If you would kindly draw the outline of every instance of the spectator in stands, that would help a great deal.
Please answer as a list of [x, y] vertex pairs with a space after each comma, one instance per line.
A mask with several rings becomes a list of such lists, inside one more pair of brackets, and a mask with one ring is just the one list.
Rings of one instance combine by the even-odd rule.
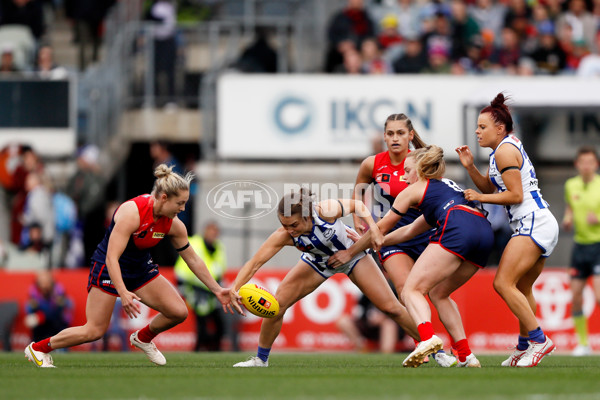
[[492, 68], [496, 69], [497, 68], [502, 70], [502, 72], [512, 75], [516, 74], [518, 66], [522, 53], [520, 46], [519, 39], [516, 32], [511, 28], [502, 28], [502, 38], [499, 44], [495, 49], [491, 56]]
[[39, 243], [37, 250], [47, 250], [51, 249], [55, 233], [55, 218], [51, 192], [45, 179], [39, 172], [32, 172], [27, 175], [25, 184], [25, 188], [27, 192], [24, 209], [21, 216], [24, 228], [23, 228], [21, 240], [21, 247], [25, 248]]
[[423, 50], [423, 46], [420, 40], [417, 36], [410, 36], [405, 38], [405, 49], [404, 54], [393, 62], [393, 68], [396, 73], [420, 73], [428, 67], [427, 55]]
[[266, 28], [256, 27], [254, 41], [243, 51], [239, 59], [234, 63], [233, 67], [245, 73], [274, 73], [278, 72], [278, 58], [277, 53], [273, 48], [269, 41], [269, 33]]
[[[567, 25], [571, 27], [570, 40], [577, 43], [583, 42], [585, 47], [595, 53], [600, 49], [596, 49], [595, 37], [598, 31], [598, 27], [594, 17], [586, 8], [585, 0], [569, 0], [567, 11], [560, 15], [556, 21], [557, 27], [557, 33], [560, 35], [568, 35], [567, 31], [563, 28]], [[559, 37], [562, 41], [565, 37]]]
[[467, 6], [464, 0], [453, 0], [451, 3], [451, 7], [450, 26], [452, 47], [451, 52], [453, 60], [458, 60], [463, 57], [467, 57], [467, 46], [471, 43], [479, 36], [480, 30], [477, 22], [467, 13]]
[[44, 166], [36, 152], [28, 145], [18, 146], [18, 151], [20, 155], [13, 177], [11, 189], [14, 193], [11, 202], [11, 242], [16, 245], [20, 245], [23, 226], [23, 222], [21, 219], [24, 209], [27, 196], [26, 181], [27, 176], [31, 173], [43, 173]]
[[77, 208], [78, 216], [78, 225], [83, 237], [84, 247], [84, 266], [88, 263], [97, 245], [104, 236], [104, 231], [97, 228], [104, 225], [105, 211], [106, 201], [104, 188], [106, 183], [101, 174], [99, 160], [100, 152], [97, 146], [93, 145], [88, 145], [79, 149], [77, 159], [77, 169], [74, 175], [68, 180], [65, 191], [73, 200]]
[[538, 26], [539, 41], [539, 45], [530, 55], [536, 64], [537, 72], [542, 74], [553, 75], [561, 73], [566, 65], [566, 54], [560, 46], [554, 34], [554, 27], [551, 21], [547, 21]]
[[19, 71], [14, 61], [14, 51], [13, 46], [8, 44], [4, 44], [0, 51], [0, 75], [7, 74], [11, 74], [15, 73]]
[[[588, 54], [582, 58], [577, 69], [576, 74], [582, 77], [594, 77], [592, 76], [600, 77], [600, 54]], [[600, 43], [600, 30], [597, 35], [597, 43]], [[600, 5], [600, 0], [596, 2]], [[600, 48], [600, 46], [597, 45], [597, 48]]]
[[415, 35], [420, 33], [423, 15], [422, 11], [423, 7], [422, 3], [411, 0], [391, 0], [376, 4], [369, 5], [369, 12], [375, 22], [383, 24], [385, 19], [389, 16], [394, 16], [397, 21], [397, 28], [399, 33], [402, 37]]
[[364, 0], [347, 0], [347, 4], [345, 8], [333, 16], [329, 22], [328, 27], [328, 48], [326, 57], [325, 68], [325, 72], [334, 72], [339, 65], [343, 64], [344, 53], [350, 48], [358, 49], [364, 39], [375, 35], [375, 31], [373, 23], [364, 6]]
[[[194, 351], [199, 351], [204, 348], [209, 351], [221, 351], [221, 342], [224, 332], [222, 314], [219, 301], [214, 295], [193, 273], [182, 258], [178, 257], [174, 268], [178, 289], [190, 308], [194, 311], [196, 316], [197, 338]], [[197, 234], [188, 238], [191, 246], [205, 263], [213, 278], [220, 284], [227, 268], [226, 253], [225, 247], [219, 239], [220, 229], [217, 223], [210, 220], [205, 226], [202, 236]]]
[[362, 64], [362, 60], [361, 55], [356, 49], [350, 48], [344, 52], [343, 57], [343, 65], [337, 66], [334, 72], [346, 74], [350, 75], [363, 74]]
[[504, 25], [504, 21], [506, 13], [506, 6], [500, 2], [493, 0], [476, 0], [475, 4], [469, 8], [470, 14], [473, 17], [480, 28], [491, 31], [493, 37], [498, 38]]
[[362, 65], [361, 69], [364, 74], [389, 74], [393, 72], [392, 68], [389, 62], [385, 59], [382, 56], [378, 41], [374, 38], [367, 38], [362, 43], [361, 47]]
[[51, 79], [62, 79], [66, 78], [68, 74], [67, 70], [63, 67], [59, 66], [54, 62], [53, 51], [52, 47], [47, 44], [43, 44], [38, 48], [36, 64], [34, 70], [37, 76], [44, 78]]
[[444, 44], [440, 43], [434, 45], [429, 48], [428, 53], [428, 66], [422, 71], [426, 73], [443, 74], [449, 74], [451, 70], [450, 56], [448, 48]]
[[62, 285], [54, 280], [51, 272], [47, 270], [41, 270], [37, 275], [35, 283], [29, 289], [29, 298], [25, 306], [25, 325], [32, 330], [33, 341], [39, 341], [49, 336], [53, 336], [70, 325], [72, 318], [72, 303], [66, 294]]
[[402, 44], [403, 39], [398, 29], [398, 18], [392, 14], [388, 14], [380, 21], [381, 27], [381, 31], [377, 37], [380, 47], [385, 51], [394, 47]]
[[168, 108], [172, 108], [175, 104], [176, 89], [175, 84], [175, 76], [177, 53], [176, 30], [176, 3], [172, 0], [154, 0], [145, 18], [158, 24], [153, 30], [154, 40], [154, 68], [155, 94], [160, 97], [160, 104], [164, 105]]
[[13, 24], [24, 25], [30, 28], [32, 35], [38, 40], [44, 35], [45, 31], [43, 7], [41, 1], [37, 0], [0, 0], [0, 8], [2, 11], [0, 14], [0, 25], [9, 24]]
[[508, 6], [504, 21], [504, 26], [512, 29], [517, 35], [520, 41], [524, 41], [532, 32], [533, 27], [532, 24], [532, 9], [527, 5], [526, 0], [511, 0], [508, 2]]

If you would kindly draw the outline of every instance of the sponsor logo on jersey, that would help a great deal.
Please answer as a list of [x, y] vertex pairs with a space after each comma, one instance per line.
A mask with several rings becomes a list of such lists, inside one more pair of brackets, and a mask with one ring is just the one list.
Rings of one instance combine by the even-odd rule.
[[298, 242], [297, 241], [296, 246], [300, 251], [304, 252], [308, 252], [314, 248], [315, 247], [311, 244], [306, 244], [301, 242]]
[[154, 232], [152, 236], [153, 239], [160, 239], [164, 238], [165, 234], [166, 233], [158, 232]]
[[324, 235], [325, 239], [329, 240], [333, 237], [335, 232], [334, 231], [333, 229], [327, 229], [327, 230], [323, 232], [323, 237]]
[[443, 209], [446, 210], [446, 209], [454, 204], [454, 200], [452, 200], [450, 201], [444, 205]]
[[382, 165], [384, 166], [381, 166], [376, 170], [379, 171], [387, 167], [387, 165]]
[[385, 182], [390, 182], [391, 175], [389, 174], [384, 173], [381, 173], [377, 174], [375, 179], [377, 183], [378, 182], [382, 182], [387, 183]]

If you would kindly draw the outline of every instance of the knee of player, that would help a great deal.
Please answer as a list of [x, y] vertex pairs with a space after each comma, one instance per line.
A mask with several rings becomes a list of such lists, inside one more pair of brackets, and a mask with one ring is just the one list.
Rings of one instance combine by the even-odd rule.
[[187, 318], [188, 314], [188, 310], [184, 303], [180, 306], [173, 310], [172, 315], [171, 317], [175, 320], [179, 322], [179, 323], [184, 321]]
[[96, 326], [86, 325], [86, 328], [84, 332], [84, 338], [85, 342], [90, 342], [95, 341], [103, 337], [106, 332], [108, 328], [108, 326]]

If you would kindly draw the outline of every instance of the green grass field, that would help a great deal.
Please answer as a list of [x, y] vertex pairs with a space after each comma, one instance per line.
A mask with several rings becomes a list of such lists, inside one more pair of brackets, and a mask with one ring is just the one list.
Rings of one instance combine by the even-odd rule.
[[556, 355], [546, 358], [539, 367], [528, 369], [504, 368], [499, 366], [504, 356], [478, 356], [484, 368], [477, 369], [440, 368], [432, 363], [413, 369], [402, 368], [401, 364], [405, 354], [387, 355], [373, 354], [273, 353], [268, 368], [234, 369], [231, 365], [246, 358], [249, 353], [166, 353], [168, 364], [163, 367], [153, 366], [141, 352], [125, 353], [57, 353], [53, 355], [56, 369], [42, 369], [34, 367], [20, 352], [0, 354], [0, 400], [23, 399], [187, 399], [392, 399], [527, 399], [531, 400], [562, 399], [600, 399], [600, 356], [580, 358]]

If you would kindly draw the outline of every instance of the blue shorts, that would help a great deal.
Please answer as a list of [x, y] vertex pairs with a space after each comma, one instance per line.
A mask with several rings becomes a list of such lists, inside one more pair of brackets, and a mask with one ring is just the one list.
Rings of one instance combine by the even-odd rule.
[[405, 254], [412, 258], [415, 262], [429, 244], [429, 242], [432, 232], [428, 231], [408, 241], [390, 246], [385, 246], [378, 252], [380, 261], [383, 264], [391, 257], [397, 254]]
[[[89, 292], [92, 286], [96, 287], [109, 294], [118, 296], [118, 293], [115, 288], [109, 275], [107, 266], [98, 262], [92, 261], [92, 263], [88, 279], [87, 290]], [[123, 275], [123, 280], [127, 289], [132, 292], [134, 292], [150, 282], [160, 275], [157, 264], [149, 264], [138, 274], [132, 275], [134, 274]]]
[[446, 215], [446, 219], [431, 238], [431, 243], [435, 243], [440, 244], [443, 248], [464, 260], [469, 262], [480, 268], [485, 267], [494, 244], [494, 235], [490, 223], [484, 215], [467, 207], [458, 205], [450, 209]]

